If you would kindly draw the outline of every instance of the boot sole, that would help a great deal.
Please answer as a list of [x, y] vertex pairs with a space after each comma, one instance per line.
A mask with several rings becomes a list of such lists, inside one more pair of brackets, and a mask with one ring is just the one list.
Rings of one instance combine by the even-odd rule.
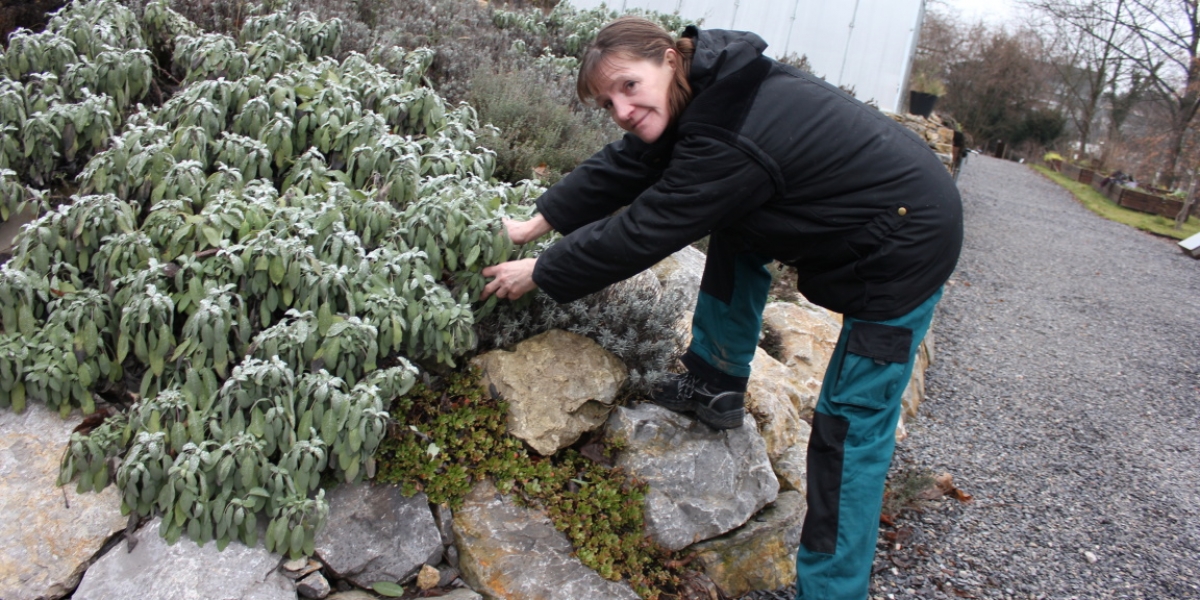
[[704, 405], [698, 405], [695, 408], [696, 417], [703, 423], [716, 430], [726, 430], [739, 428], [743, 425], [745, 412], [743, 408], [729, 411], [718, 412]]

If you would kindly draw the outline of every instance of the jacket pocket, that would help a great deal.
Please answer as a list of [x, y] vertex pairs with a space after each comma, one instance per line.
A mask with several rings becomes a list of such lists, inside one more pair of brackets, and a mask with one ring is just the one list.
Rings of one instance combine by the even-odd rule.
[[897, 203], [878, 214], [868, 223], [865, 229], [875, 241], [880, 241], [884, 240], [909, 222], [909, 216], [912, 209], [907, 203]]
[[913, 334], [912, 329], [862, 321], [854, 323], [850, 331], [833, 390], [829, 397], [831, 402], [876, 410], [886, 408], [891, 401], [902, 393], [907, 382], [905, 378], [910, 363]]

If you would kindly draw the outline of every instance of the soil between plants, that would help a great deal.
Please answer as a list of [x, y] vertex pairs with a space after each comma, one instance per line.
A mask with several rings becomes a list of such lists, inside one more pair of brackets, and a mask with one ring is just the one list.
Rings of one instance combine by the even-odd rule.
[[[946, 598], [1200, 598], [1200, 262], [1183, 255], [1174, 243], [1101, 218], [1078, 204], [1069, 193], [1021, 164], [973, 155], [958, 180], [965, 204], [966, 240], [962, 257], [934, 320], [936, 359], [926, 376], [928, 397], [893, 462], [893, 474], [913, 469], [952, 474], [956, 485], [975, 499], [968, 504], [944, 497], [900, 513], [893, 527], [881, 526], [870, 597], [885, 599]], [[795, 597], [790, 589], [747, 596], [756, 600]]]

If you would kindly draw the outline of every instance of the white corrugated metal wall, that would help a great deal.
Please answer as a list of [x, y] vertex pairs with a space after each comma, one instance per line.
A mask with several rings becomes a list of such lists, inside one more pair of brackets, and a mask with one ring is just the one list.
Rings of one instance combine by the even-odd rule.
[[777, 58], [789, 54], [806, 55], [816, 74], [837, 85], [854, 88], [857, 97], [865, 101], [874, 100], [882, 110], [895, 112], [903, 108], [903, 95], [924, 11], [924, 0], [609, 0], [568, 0], [578, 8], [595, 8], [603, 4], [618, 10], [639, 8], [668, 13], [677, 13], [685, 18], [701, 21], [701, 27], [752, 31], [764, 38], [769, 45], [767, 53]]

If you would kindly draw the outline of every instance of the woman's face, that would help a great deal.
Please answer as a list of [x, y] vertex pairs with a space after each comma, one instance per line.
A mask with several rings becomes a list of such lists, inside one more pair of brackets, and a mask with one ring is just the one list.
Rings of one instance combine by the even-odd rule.
[[669, 48], [661, 64], [641, 59], [632, 59], [618, 56], [607, 59], [601, 77], [596, 86], [595, 103], [606, 110], [618, 126], [648, 143], [654, 143], [667, 128], [671, 118], [669, 111], [669, 90], [673, 81], [677, 52]]

